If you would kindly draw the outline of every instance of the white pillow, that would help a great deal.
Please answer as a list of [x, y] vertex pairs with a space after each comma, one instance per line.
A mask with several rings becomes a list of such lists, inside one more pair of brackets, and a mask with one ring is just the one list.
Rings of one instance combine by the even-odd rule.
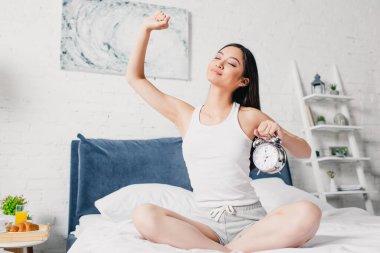
[[137, 206], [143, 203], [151, 203], [171, 210], [188, 217], [190, 216], [190, 211], [194, 202], [192, 192], [182, 188], [166, 184], [150, 183], [143, 184], [133, 184], [122, 188], [96, 201], [95, 200], [95, 205], [103, 217], [111, 220], [117, 222], [122, 220], [131, 219], [133, 211]]
[[89, 215], [84, 215], [80, 217], [79, 221], [79, 225], [76, 225], [75, 231], [72, 231], [71, 234], [74, 234], [76, 238], [79, 238], [82, 233], [89, 228], [95, 230], [103, 227], [103, 224], [110, 224], [115, 225], [115, 223], [107, 219], [106, 219], [99, 214], [87, 214]]
[[321, 200], [309, 193], [290, 185], [285, 184], [282, 179], [273, 177], [271, 178], [265, 178], [252, 180], [251, 183], [260, 199], [263, 206], [265, 210], [269, 213], [274, 209], [280, 206], [291, 203], [303, 200], [307, 200], [312, 202], [321, 208], [322, 212], [329, 210], [335, 209], [334, 207], [327, 203]]

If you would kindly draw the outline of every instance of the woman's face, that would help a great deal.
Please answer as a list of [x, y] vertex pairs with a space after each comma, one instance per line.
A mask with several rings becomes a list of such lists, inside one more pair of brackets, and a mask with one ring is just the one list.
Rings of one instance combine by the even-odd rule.
[[245, 86], [246, 84], [242, 82], [242, 76], [244, 69], [243, 55], [242, 51], [238, 48], [233, 46], [228, 46], [217, 52], [215, 56], [212, 60], [208, 66], [207, 75], [207, 79], [212, 83], [217, 86], [227, 88], [232, 91], [241, 86]]

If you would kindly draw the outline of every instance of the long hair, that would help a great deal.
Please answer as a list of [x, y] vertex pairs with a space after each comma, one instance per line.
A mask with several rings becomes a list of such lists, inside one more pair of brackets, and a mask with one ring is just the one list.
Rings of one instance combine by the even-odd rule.
[[[259, 94], [259, 80], [257, 66], [255, 58], [251, 51], [242, 45], [237, 43], [228, 44], [221, 48], [222, 49], [226, 47], [232, 46], [240, 49], [243, 54], [244, 68], [243, 72], [242, 77], [250, 79], [247, 86], [237, 88], [233, 93], [232, 96], [233, 101], [238, 103], [243, 106], [248, 107], [252, 107], [261, 110]], [[250, 170], [256, 169], [253, 163], [252, 157], [253, 151], [253, 147], [251, 147], [250, 156], [249, 161], [250, 159]]]

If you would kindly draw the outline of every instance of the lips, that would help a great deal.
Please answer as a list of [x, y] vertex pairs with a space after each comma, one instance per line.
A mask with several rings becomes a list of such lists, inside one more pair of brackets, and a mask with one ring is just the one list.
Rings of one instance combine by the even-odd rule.
[[222, 71], [219, 69], [215, 68], [211, 68], [211, 71], [216, 73], [218, 75], [222, 75]]

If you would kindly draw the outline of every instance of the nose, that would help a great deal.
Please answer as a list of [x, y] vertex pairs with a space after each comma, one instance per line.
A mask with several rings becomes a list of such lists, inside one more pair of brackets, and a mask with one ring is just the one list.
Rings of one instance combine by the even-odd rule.
[[222, 69], [224, 68], [222, 64], [218, 63], [216, 63], [216, 67]]

